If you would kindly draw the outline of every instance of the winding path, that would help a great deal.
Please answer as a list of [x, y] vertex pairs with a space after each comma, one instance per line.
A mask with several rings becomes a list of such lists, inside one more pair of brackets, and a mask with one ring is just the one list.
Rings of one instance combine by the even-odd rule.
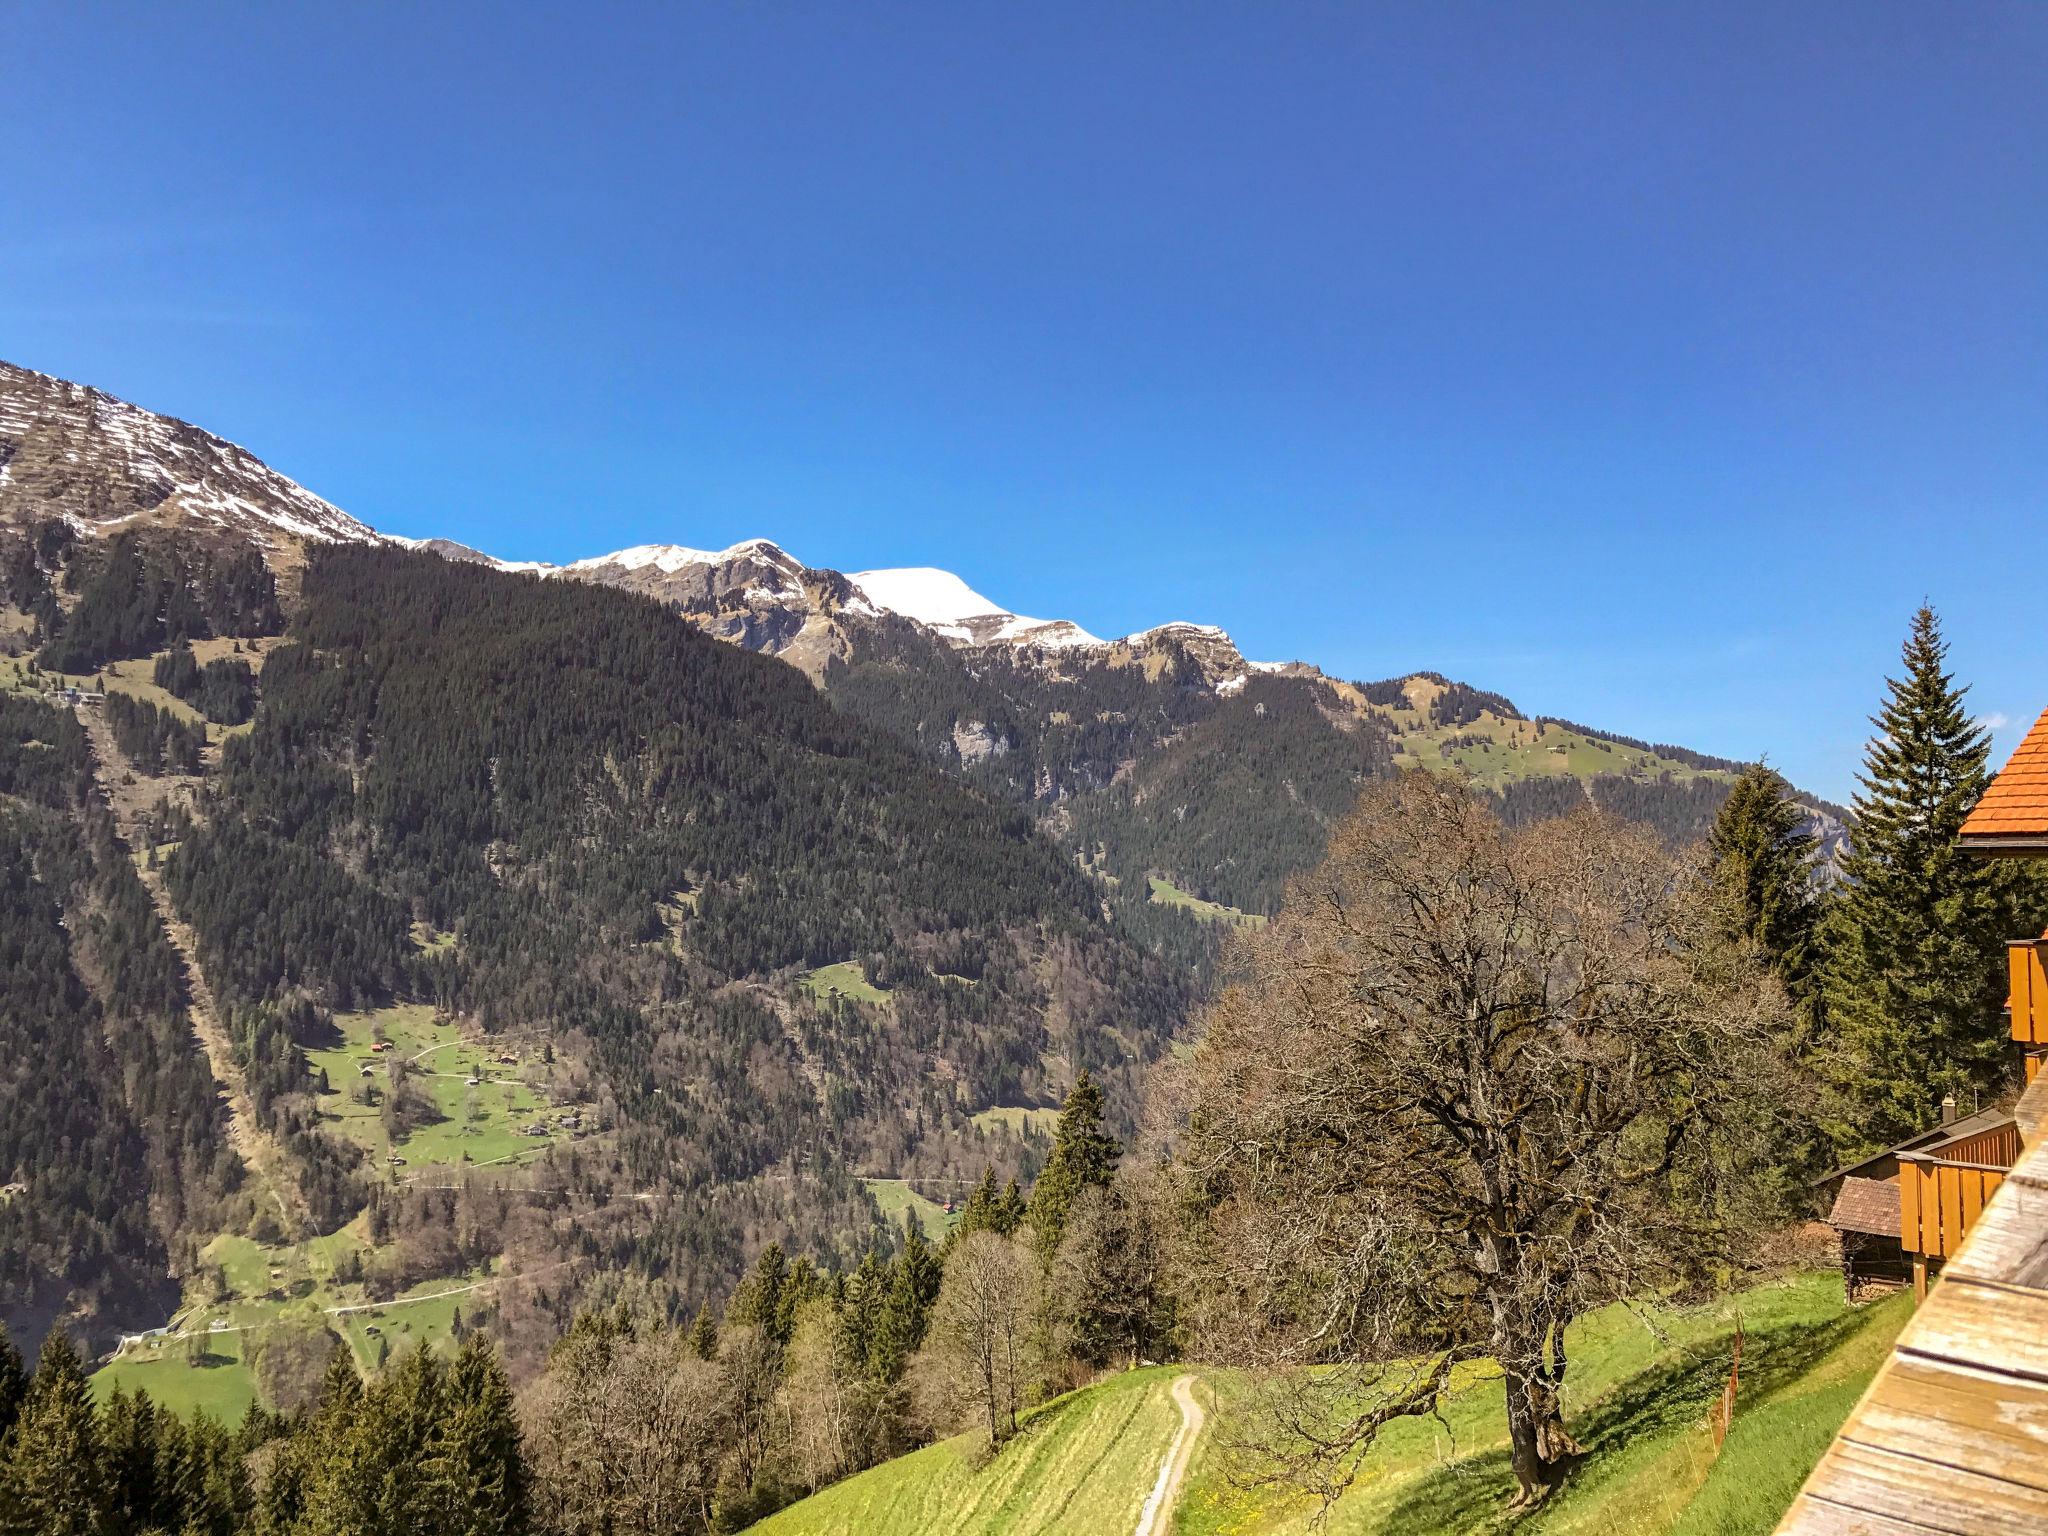
[[1194, 1396], [1193, 1389], [1196, 1379], [1193, 1375], [1182, 1375], [1172, 1383], [1172, 1396], [1182, 1415], [1182, 1423], [1163, 1459], [1157, 1480], [1141, 1509], [1134, 1536], [1155, 1536], [1166, 1530], [1186, 1476], [1195, 1446], [1206, 1420], [1206, 1413]]

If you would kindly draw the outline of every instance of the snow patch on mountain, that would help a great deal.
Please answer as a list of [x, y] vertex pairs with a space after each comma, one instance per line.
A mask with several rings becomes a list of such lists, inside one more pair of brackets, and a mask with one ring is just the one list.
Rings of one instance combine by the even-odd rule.
[[141, 521], [195, 524], [254, 536], [267, 547], [277, 547], [277, 535], [305, 542], [380, 542], [380, 535], [239, 447], [186, 422], [143, 409], [97, 390], [0, 361], [0, 446], [6, 447], [8, 501], [17, 496], [41, 510], [70, 516], [97, 535]]
[[646, 544], [572, 562], [561, 569], [569, 574], [609, 567], [636, 571], [650, 567], [664, 574], [673, 574], [686, 568], [719, 565], [745, 558], [784, 569], [801, 569], [800, 564], [769, 540], [757, 538], [743, 541], [718, 552], [671, 544]]
[[1103, 645], [1103, 641], [1068, 621], [1037, 619], [1012, 613], [972, 589], [957, 574], [934, 567], [871, 570], [852, 574], [849, 579], [866, 598], [884, 610], [915, 621], [958, 643], [985, 644], [1000, 641], [1056, 647]]

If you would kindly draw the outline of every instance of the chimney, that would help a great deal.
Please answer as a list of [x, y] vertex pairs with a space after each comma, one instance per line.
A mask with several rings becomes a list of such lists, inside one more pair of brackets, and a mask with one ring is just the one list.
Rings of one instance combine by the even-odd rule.
[[1957, 1101], [1953, 1093], [1944, 1096], [1941, 1102], [1940, 1111], [1940, 1124], [1945, 1127], [1954, 1123], [1957, 1118]]

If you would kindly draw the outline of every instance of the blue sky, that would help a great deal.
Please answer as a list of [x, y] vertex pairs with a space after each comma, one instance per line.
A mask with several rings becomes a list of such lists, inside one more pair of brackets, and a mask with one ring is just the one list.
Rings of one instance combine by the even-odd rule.
[[1836, 6], [1078, 5], [229, 8], [0, 4], [0, 355], [203, 423], [382, 529], [451, 536], [509, 557], [561, 559], [648, 540], [714, 545], [765, 534], [818, 566], [944, 565], [1007, 606], [1113, 634], [1178, 616], [1224, 624], [1254, 658], [1304, 657], [1348, 677], [1433, 667], [1509, 693], [1526, 708], [1739, 756], [1765, 753], [1804, 785], [1842, 798], [1912, 606], [1934, 599], [1980, 711], [2010, 717], [2000, 751], [2048, 700], [2041, 558], [2048, 492], [2048, 6], [1858, 4]]

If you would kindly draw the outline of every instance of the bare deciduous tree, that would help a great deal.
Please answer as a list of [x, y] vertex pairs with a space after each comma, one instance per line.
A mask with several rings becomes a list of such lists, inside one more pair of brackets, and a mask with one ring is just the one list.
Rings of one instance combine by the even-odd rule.
[[536, 1511], [546, 1529], [580, 1536], [678, 1536], [710, 1529], [720, 1475], [732, 1440], [732, 1384], [722, 1364], [698, 1358], [677, 1330], [655, 1327], [637, 1335], [599, 1327], [571, 1333], [559, 1346], [545, 1374], [529, 1389], [523, 1405], [526, 1451], [534, 1474]]
[[1491, 1357], [1504, 1375], [1518, 1506], [1543, 1498], [1579, 1454], [1562, 1421], [1566, 1326], [1587, 1307], [1708, 1277], [1756, 1228], [1752, 1172], [1764, 1162], [1773, 1109], [1790, 1091], [1769, 1043], [1784, 1021], [1784, 996], [1747, 953], [1721, 938], [1698, 865], [1669, 855], [1645, 834], [1590, 811], [1511, 834], [1457, 781], [1413, 772], [1373, 790], [1333, 838], [1325, 864], [1293, 888], [1282, 917], [1241, 949], [1238, 976], [1214, 1005], [1186, 1083], [1190, 1120], [1180, 1165], [1202, 1222], [1188, 1259], [1209, 1349], [1263, 1368], [1269, 1389], [1238, 1433], [1255, 1477], [1296, 1482], [1331, 1498], [1350, 1482], [1379, 1428], [1398, 1415], [1432, 1412], [1459, 1362]]
[[969, 1234], [949, 1256], [928, 1332], [921, 1373], [962, 1416], [971, 1411], [984, 1422], [991, 1446], [999, 1446], [1016, 1432], [1018, 1414], [1031, 1376], [1040, 1269], [1036, 1256], [1017, 1240], [985, 1231]]

